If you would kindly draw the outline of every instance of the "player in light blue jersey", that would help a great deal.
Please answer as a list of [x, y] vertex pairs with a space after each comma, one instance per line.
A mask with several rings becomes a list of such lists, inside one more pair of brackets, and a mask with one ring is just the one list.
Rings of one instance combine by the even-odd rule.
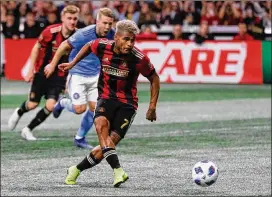
[[[97, 85], [100, 69], [100, 62], [96, 55], [90, 54], [83, 59], [69, 71], [69, 74], [67, 80], [67, 89], [69, 94], [69, 98], [65, 97], [61, 97], [58, 101], [53, 111], [53, 114], [55, 118], [59, 117], [63, 109], [66, 108], [67, 110], [76, 114], [81, 114], [86, 111], [81, 122], [80, 128], [78, 130], [74, 140], [75, 145], [82, 148], [93, 148], [87, 142], [85, 138], [86, 135], [93, 125], [93, 115], [98, 95]], [[66, 41], [61, 44], [56, 53], [51, 63], [46, 66], [44, 70], [46, 77], [49, 77], [53, 72], [62, 56], [70, 52], [69, 61], [71, 61], [86, 43], [96, 39], [105, 37], [106, 38], [112, 40], [115, 32], [112, 29], [112, 25], [114, 21], [114, 16], [112, 11], [108, 8], [101, 8], [97, 14], [96, 25], [91, 25], [78, 30]], [[89, 110], [85, 111], [89, 105]]]

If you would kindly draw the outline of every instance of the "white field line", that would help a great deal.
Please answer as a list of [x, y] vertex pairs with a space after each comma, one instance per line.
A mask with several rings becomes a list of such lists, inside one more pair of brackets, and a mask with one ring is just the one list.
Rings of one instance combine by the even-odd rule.
[[[202, 132], [206, 132], [215, 131], [215, 132], [222, 131], [228, 131], [235, 130], [240, 129], [238, 130], [253, 129], [264, 129], [271, 128], [271, 125], [262, 125], [258, 126], [254, 125], [256, 126], [251, 126], [235, 127], [228, 127], [218, 128], [202, 129], [198, 130]], [[192, 132], [192, 130], [185, 130], [182, 132]]]
[[150, 137], [150, 136], [154, 137], [173, 136], [179, 136], [183, 134], [184, 133], [192, 133], [199, 134], [199, 132], [211, 132], [230, 131], [242, 130], [251, 129], [267, 129], [271, 130], [271, 125], [266, 125], [252, 126], [248, 125], [250, 126], [234, 127], [229, 127], [217, 128], [203, 129], [199, 129], [175, 130], [164, 132], [157, 133], [155, 132], [143, 133], [139, 132], [135, 133], [128, 133], [127, 136], [128, 137], [132, 138], [137, 137]]

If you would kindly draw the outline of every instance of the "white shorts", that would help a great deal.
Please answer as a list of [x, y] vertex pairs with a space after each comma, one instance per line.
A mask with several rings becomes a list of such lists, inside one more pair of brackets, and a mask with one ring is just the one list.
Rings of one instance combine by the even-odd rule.
[[77, 75], [73, 75], [69, 74], [67, 78], [67, 87], [69, 95], [72, 101], [72, 104], [75, 105], [79, 105], [88, 104], [86, 103], [90, 101], [94, 102], [97, 102], [98, 93], [97, 86], [99, 75], [96, 76], [86, 77], [81, 76]]

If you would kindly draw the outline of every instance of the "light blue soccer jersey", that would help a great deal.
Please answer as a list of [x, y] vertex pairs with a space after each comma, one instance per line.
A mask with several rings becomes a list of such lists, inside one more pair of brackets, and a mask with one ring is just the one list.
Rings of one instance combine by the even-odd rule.
[[[91, 25], [84, 28], [78, 30], [68, 39], [68, 43], [71, 45], [72, 49], [69, 56], [69, 61], [72, 61], [73, 59], [84, 45], [90, 41], [94, 40], [98, 38], [96, 32], [96, 25]], [[69, 72], [71, 74], [83, 76], [87, 77], [89, 76], [93, 76], [97, 75], [100, 71], [100, 62], [98, 58], [98, 57], [91, 53], [75, 65]], [[112, 40], [113, 40], [114, 34], [114, 30], [110, 30], [106, 36], [107, 39]]]

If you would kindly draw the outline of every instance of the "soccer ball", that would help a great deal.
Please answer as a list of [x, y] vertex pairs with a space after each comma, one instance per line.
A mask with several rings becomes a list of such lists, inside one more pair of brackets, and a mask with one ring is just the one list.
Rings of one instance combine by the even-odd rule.
[[216, 165], [216, 164], [211, 161], [207, 160], [202, 160], [204, 161], [200, 161], [195, 164], [192, 170], [192, 178], [194, 182], [198, 185], [203, 187], [207, 187], [215, 183], [218, 177], [219, 173], [218, 169]]

